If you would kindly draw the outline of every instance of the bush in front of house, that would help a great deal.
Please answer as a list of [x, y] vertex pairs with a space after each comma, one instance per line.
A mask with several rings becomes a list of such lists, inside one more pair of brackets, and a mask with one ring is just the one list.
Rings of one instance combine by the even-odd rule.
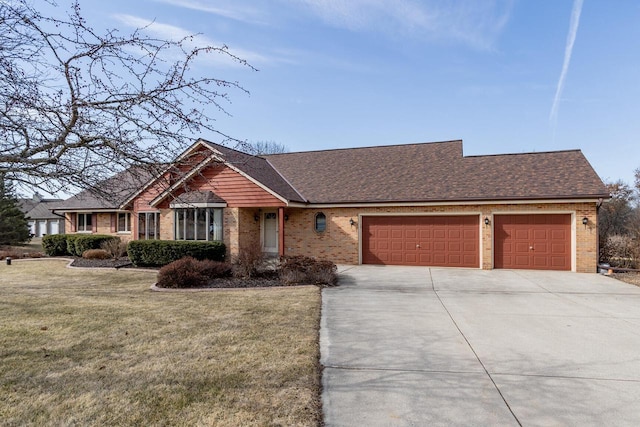
[[52, 256], [64, 256], [69, 254], [67, 250], [67, 235], [61, 234], [55, 235], [47, 235], [42, 238], [42, 245], [44, 250], [47, 255]]
[[103, 260], [107, 259], [111, 259], [112, 257], [106, 250], [102, 249], [91, 249], [84, 251], [81, 258], [88, 259]]
[[71, 256], [76, 256], [75, 242], [78, 237], [80, 237], [80, 235], [72, 234], [67, 234], [69, 235], [65, 235], [66, 249], [66, 254], [64, 255]]
[[314, 258], [303, 256], [282, 257], [278, 269], [278, 275], [282, 283], [287, 285], [302, 284], [309, 284], [329, 286], [334, 286], [337, 282], [337, 267], [333, 262], [325, 260], [319, 260]]
[[627, 235], [610, 235], [612, 236], [607, 236], [603, 243], [601, 243], [601, 259], [606, 260], [612, 267], [627, 268], [640, 268], [640, 242]]
[[218, 277], [228, 277], [231, 273], [231, 267], [228, 263], [209, 260], [198, 260], [192, 257], [186, 257], [170, 263], [161, 268], [159, 272], [156, 286], [164, 288], [193, 288], [204, 287], [208, 285], [211, 279]]
[[265, 260], [265, 256], [259, 245], [254, 245], [240, 248], [238, 255], [234, 256], [232, 261], [233, 269], [233, 276], [241, 278], [251, 278], [257, 276], [260, 272], [260, 268], [263, 267]]
[[127, 252], [127, 243], [123, 242], [119, 239], [113, 239], [105, 241], [101, 244], [101, 248], [111, 255], [110, 256], [116, 260], [125, 256]]
[[163, 266], [185, 257], [191, 257], [200, 260], [224, 261], [226, 248], [223, 242], [189, 241], [147, 240], [135, 240], [128, 243], [127, 252], [132, 263], [137, 266]]
[[108, 241], [115, 240], [120, 241], [119, 237], [107, 235], [90, 234], [92, 235], [75, 235], [74, 242], [74, 251], [72, 255], [82, 257], [85, 251], [93, 249], [101, 249], [102, 244]]

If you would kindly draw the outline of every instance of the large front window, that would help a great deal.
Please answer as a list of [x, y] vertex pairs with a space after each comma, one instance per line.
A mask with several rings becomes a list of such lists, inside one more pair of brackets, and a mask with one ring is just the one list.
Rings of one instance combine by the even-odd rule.
[[200, 240], [219, 241], [223, 240], [222, 224], [223, 216], [223, 208], [187, 208], [185, 209], [175, 209], [175, 240]]
[[140, 212], [138, 215], [138, 240], [152, 240], [160, 238], [159, 212]]
[[80, 232], [91, 232], [92, 230], [92, 214], [90, 213], [78, 213], [77, 218], [77, 231]]

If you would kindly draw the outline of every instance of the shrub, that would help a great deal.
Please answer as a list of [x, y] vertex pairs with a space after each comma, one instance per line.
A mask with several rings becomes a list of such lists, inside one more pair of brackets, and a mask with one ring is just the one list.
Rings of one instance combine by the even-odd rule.
[[92, 259], [103, 260], [112, 258], [112, 257], [106, 250], [102, 249], [90, 249], [85, 251], [84, 251], [82, 255], [82, 258], [88, 259]]
[[111, 255], [111, 258], [118, 259], [124, 256], [127, 252], [127, 243], [123, 242], [119, 239], [113, 239], [107, 240], [102, 243], [100, 247]]
[[606, 260], [612, 267], [629, 268], [639, 268], [638, 261], [640, 258], [640, 242], [628, 236], [622, 235], [613, 235], [607, 237], [601, 248], [602, 259]]
[[77, 235], [74, 241], [74, 256], [83, 256], [84, 252], [91, 249], [100, 249], [102, 244], [110, 240], [114, 240], [121, 241], [118, 237], [107, 235], [96, 235], [93, 234], [89, 235]]
[[337, 267], [333, 262], [325, 260], [318, 260], [314, 258], [302, 256], [294, 256], [282, 258], [278, 268], [278, 275], [281, 281], [285, 284], [312, 284], [330, 286], [334, 286], [337, 282]]
[[204, 275], [210, 278], [229, 277], [232, 273], [232, 267], [229, 263], [210, 260], [197, 260], [199, 267]]
[[215, 261], [224, 261], [226, 248], [223, 242], [182, 241], [148, 240], [129, 241], [127, 252], [132, 263], [137, 266], [163, 266], [185, 257], [192, 257], [199, 260], [209, 259]]
[[42, 245], [44, 250], [47, 255], [52, 256], [64, 256], [69, 254], [67, 250], [67, 235], [61, 234], [56, 235], [47, 235], [42, 238]]
[[207, 286], [211, 278], [228, 276], [231, 271], [231, 266], [227, 263], [208, 260], [198, 260], [192, 257], [185, 257], [169, 264], [161, 268], [158, 274], [157, 286], [165, 288], [194, 288]]
[[65, 238], [66, 244], [66, 255], [71, 256], [76, 256], [75, 243], [76, 239], [81, 236], [79, 235], [73, 234], [72, 234], [65, 235], [66, 239]]
[[244, 278], [250, 278], [256, 276], [259, 272], [260, 267], [264, 264], [265, 256], [260, 247], [258, 245], [242, 248], [240, 249], [238, 255], [233, 258], [233, 272], [234, 276]]

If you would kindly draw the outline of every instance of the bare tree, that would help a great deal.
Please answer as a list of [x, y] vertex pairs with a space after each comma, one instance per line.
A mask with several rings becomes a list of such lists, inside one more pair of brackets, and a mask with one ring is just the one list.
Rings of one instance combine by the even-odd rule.
[[258, 141], [251, 143], [246, 143], [242, 144], [242, 149], [250, 154], [259, 155], [277, 154], [289, 152], [289, 148], [284, 144], [273, 141]]
[[[194, 63], [200, 56], [217, 55], [253, 70], [251, 65], [231, 53], [226, 46], [195, 46], [193, 36], [178, 40], [164, 40], [150, 36], [144, 27], [122, 36], [117, 30], [108, 30], [102, 34], [93, 30], [84, 19], [78, 1], [74, 1], [63, 19], [41, 13], [29, 0], [0, 1], [0, 153], [0, 173], [13, 182], [37, 187], [49, 192], [95, 188], [97, 184], [115, 173], [133, 166], [155, 165], [170, 161], [204, 132], [217, 134], [222, 143], [238, 142], [216, 129], [213, 114], [227, 114], [228, 90], [246, 91], [238, 82], [195, 75]], [[53, 1], [39, 2], [40, 7], [57, 7]]]
[[605, 239], [610, 235], [622, 235], [627, 234], [627, 224], [632, 212], [632, 203], [634, 199], [634, 193], [632, 188], [627, 184], [620, 180], [606, 183], [605, 184], [612, 198], [603, 203], [599, 211], [598, 219], [598, 223], [601, 239]]

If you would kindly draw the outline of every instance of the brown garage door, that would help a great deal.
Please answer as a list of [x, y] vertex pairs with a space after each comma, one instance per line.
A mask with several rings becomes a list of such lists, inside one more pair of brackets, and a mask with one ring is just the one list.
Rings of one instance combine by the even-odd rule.
[[362, 258], [363, 264], [406, 265], [461, 267], [479, 267], [479, 216], [365, 216], [362, 220], [362, 233], [363, 239]]
[[534, 214], [530, 215], [494, 215], [494, 238], [495, 243], [494, 258], [495, 268], [523, 269], [562, 270], [571, 270], [571, 216], [567, 214]]

